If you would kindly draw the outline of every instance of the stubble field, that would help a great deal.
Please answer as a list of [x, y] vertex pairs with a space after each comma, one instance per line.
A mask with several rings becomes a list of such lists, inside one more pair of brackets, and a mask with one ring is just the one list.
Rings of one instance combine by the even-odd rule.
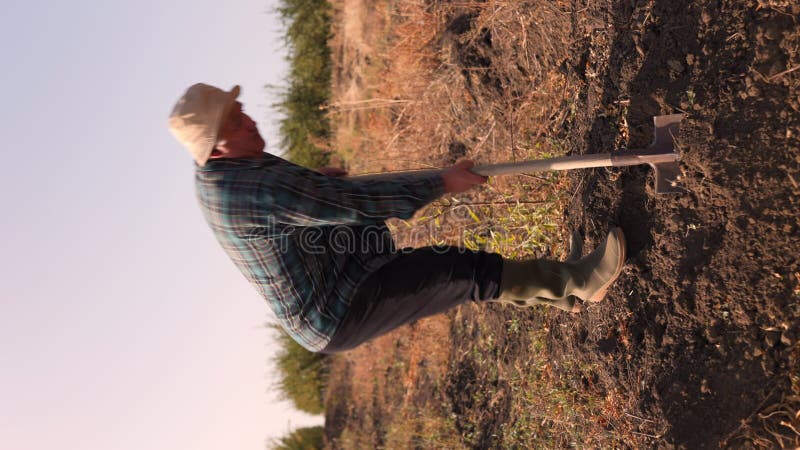
[[569, 236], [577, 231], [591, 250], [613, 224], [626, 231], [629, 258], [623, 275], [605, 301], [575, 315], [556, 310], [469, 305], [396, 331], [332, 360], [326, 399], [326, 445], [330, 448], [794, 448], [800, 445], [800, 75], [800, 5], [790, 1], [489, 1], [335, 0], [333, 100], [330, 107], [339, 159], [353, 174], [449, 165], [461, 157], [487, 163], [644, 147], [652, 141], [652, 115], [686, 113], [678, 137], [685, 194], [655, 197], [648, 167], [597, 169], [496, 178], [479, 190], [433, 203], [409, 222], [392, 222], [399, 245], [458, 244], [495, 251], [510, 257], [566, 258]]

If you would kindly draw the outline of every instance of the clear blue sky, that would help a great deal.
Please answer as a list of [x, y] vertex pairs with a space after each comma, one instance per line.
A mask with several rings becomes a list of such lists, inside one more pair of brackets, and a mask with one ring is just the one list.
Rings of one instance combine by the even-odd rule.
[[193, 192], [193, 168], [190, 156], [170, 135], [166, 126], [171, 107], [189, 85], [201, 81], [227, 88], [240, 83], [245, 109], [257, 120], [272, 152], [277, 118], [269, 105], [275, 101], [262, 87], [266, 84], [281, 84], [285, 71], [284, 52], [274, 0], [139, 0], [28, 0], [5, 4], [0, 23], [1, 90], [0, 115], [4, 162], [0, 179], [2, 218], [0, 276], [0, 447], [17, 450], [88, 450], [263, 449], [267, 438], [281, 436], [291, 427], [322, 421], [298, 415], [276, 397], [271, 357], [275, 349], [265, 323], [272, 320], [266, 305], [222, 252], [200, 214]]

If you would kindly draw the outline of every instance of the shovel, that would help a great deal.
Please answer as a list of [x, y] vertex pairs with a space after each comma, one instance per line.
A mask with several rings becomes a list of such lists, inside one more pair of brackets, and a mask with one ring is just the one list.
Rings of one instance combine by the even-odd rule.
[[[607, 153], [569, 156], [545, 159], [473, 166], [469, 171], [484, 176], [510, 175], [551, 170], [566, 170], [599, 167], [615, 167], [648, 164], [654, 169], [656, 194], [684, 192], [678, 181], [680, 170], [678, 163], [679, 155], [675, 145], [675, 140], [683, 114], [657, 116], [653, 118], [655, 130], [653, 143], [645, 149], [637, 150], [623, 150], [612, 153]], [[385, 180], [400, 176], [427, 176], [442, 172], [444, 169], [400, 171], [374, 175], [364, 175], [351, 177], [355, 180]]]

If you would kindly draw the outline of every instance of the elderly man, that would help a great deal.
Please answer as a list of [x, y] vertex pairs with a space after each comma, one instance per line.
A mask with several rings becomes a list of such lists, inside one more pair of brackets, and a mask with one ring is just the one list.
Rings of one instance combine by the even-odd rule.
[[309, 351], [331, 353], [344, 351], [417, 319], [439, 313], [467, 301], [483, 302], [498, 301], [523, 306], [546, 303], [574, 313], [581, 309], [574, 297], [591, 302], [602, 301], [609, 286], [621, 273], [625, 256], [624, 237], [619, 229], [612, 230], [605, 242], [583, 259], [571, 262], [540, 260], [516, 261], [503, 259], [501, 255], [455, 247], [429, 247], [397, 252], [384, 220], [391, 217], [408, 219], [420, 208], [445, 193], [459, 193], [485, 182], [487, 178], [471, 173], [471, 161], [462, 161], [437, 175], [366, 181], [342, 179], [343, 171], [329, 168], [314, 172], [264, 152], [265, 143], [252, 119], [241, 108], [238, 85], [229, 92], [201, 83], [191, 86], [175, 106], [169, 119], [170, 130], [189, 150], [196, 163], [196, 191], [201, 208], [218, 241], [234, 263], [268, 303], [284, 330]]

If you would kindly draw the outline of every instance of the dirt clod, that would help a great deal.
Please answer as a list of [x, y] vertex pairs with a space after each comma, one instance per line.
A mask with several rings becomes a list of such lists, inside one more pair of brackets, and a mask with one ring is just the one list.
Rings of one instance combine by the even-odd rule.
[[770, 331], [765, 335], [764, 340], [768, 347], [775, 347], [780, 341], [781, 337], [781, 333], [776, 331]]

